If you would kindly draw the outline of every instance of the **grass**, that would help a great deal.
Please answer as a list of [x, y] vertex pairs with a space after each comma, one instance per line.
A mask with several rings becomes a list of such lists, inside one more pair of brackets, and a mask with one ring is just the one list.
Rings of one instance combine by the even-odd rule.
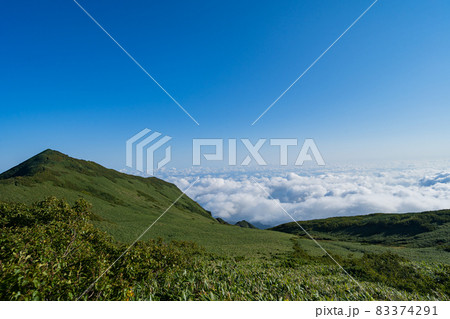
[[301, 240], [291, 239], [291, 251], [267, 257], [244, 256], [236, 257], [208, 252], [195, 243], [154, 240], [139, 242], [84, 294], [83, 293], [126, 248], [125, 244], [115, 241], [108, 235], [92, 225], [92, 220], [95, 216], [90, 212], [88, 203], [79, 199], [72, 207], [65, 202], [53, 198], [31, 205], [0, 203], [0, 286], [0, 300], [7, 300], [138, 300], [449, 300], [449, 282], [450, 266], [441, 264], [412, 262], [391, 253], [375, 254], [366, 254], [358, 258], [333, 255], [358, 281], [360, 285], [352, 280], [326, 256], [314, 256], [305, 251]]
[[[333, 251], [338, 251], [342, 248], [346, 250], [352, 250], [356, 252], [383, 251], [389, 250], [413, 260], [432, 260], [450, 263], [450, 210], [441, 210], [419, 213], [397, 214], [374, 214], [361, 216], [343, 217], [336, 217], [319, 220], [301, 221], [300, 224], [314, 237], [320, 239], [324, 246], [330, 247]], [[272, 230], [306, 237], [296, 223], [288, 223], [271, 228]]]

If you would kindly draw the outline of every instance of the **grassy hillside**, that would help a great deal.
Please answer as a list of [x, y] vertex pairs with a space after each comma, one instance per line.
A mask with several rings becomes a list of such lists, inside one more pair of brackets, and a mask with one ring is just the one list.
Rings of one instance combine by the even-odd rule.
[[[336, 217], [318, 220], [303, 221], [299, 222], [302, 226], [315, 237], [324, 240], [333, 240], [385, 245], [390, 246], [412, 248], [423, 248], [430, 247], [442, 250], [442, 252], [450, 252], [450, 210], [442, 210], [428, 212], [400, 214], [374, 214], [361, 216], [343, 217]], [[295, 222], [275, 226], [272, 230], [303, 236], [305, 235]]]
[[235, 257], [208, 253], [194, 243], [185, 242], [141, 241], [120, 258], [108, 272], [104, 272], [124, 251], [127, 245], [114, 240], [108, 235], [92, 225], [93, 216], [89, 209], [90, 205], [83, 200], [79, 200], [72, 206], [61, 200], [50, 198], [32, 205], [0, 203], [0, 300], [230, 300], [448, 300], [450, 295], [450, 265], [428, 264], [411, 262], [392, 253], [366, 254], [359, 258], [334, 256], [361, 285], [354, 282], [326, 256], [316, 256], [308, 254], [299, 242], [293, 239], [291, 252], [266, 258]]
[[[56, 151], [46, 150], [0, 175], [0, 201], [30, 204], [50, 196], [66, 199], [69, 203], [73, 203], [81, 197], [93, 204], [93, 213], [98, 217], [94, 224], [121, 242], [132, 242], [181, 195], [181, 191], [174, 185], [154, 177], [146, 178], [124, 174], [101, 166], [93, 162], [75, 159]], [[272, 232], [222, 225], [193, 200], [184, 195], [151, 229], [143, 239], [162, 237], [167, 240], [180, 240], [193, 241], [213, 252], [240, 255], [253, 255], [258, 256], [290, 250], [290, 235]]]

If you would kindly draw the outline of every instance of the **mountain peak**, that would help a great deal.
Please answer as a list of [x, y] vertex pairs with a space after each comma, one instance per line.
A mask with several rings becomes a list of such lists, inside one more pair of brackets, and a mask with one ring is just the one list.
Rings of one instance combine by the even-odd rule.
[[47, 149], [43, 151], [42, 152], [37, 154], [36, 156], [42, 155], [49, 156], [63, 156], [68, 157], [68, 155], [66, 155], [56, 150], [51, 149]]
[[33, 177], [38, 181], [44, 172], [46, 178], [50, 175], [57, 178], [62, 175], [75, 173], [93, 176], [104, 176], [111, 179], [123, 174], [111, 169], [106, 168], [94, 162], [74, 158], [55, 150], [47, 149], [34, 156], [1, 174], [0, 175], [0, 180], [12, 178], [29, 177]]
[[244, 228], [251, 228], [256, 229], [258, 228], [247, 221], [246, 220], [242, 220], [234, 224], [237, 226]]
[[45, 166], [52, 161], [59, 161], [68, 156], [56, 151], [49, 149], [47, 149], [42, 152], [32, 157], [16, 166], [1, 174], [0, 175], [0, 179], [6, 179], [14, 177], [20, 177], [33, 176], [42, 171], [45, 170]]
[[[125, 210], [131, 207], [137, 207], [138, 211], [158, 208], [165, 209], [175, 203], [173, 209], [185, 212], [194, 213], [212, 219], [211, 214], [203, 209], [199, 204], [186, 196], [181, 196], [181, 192], [176, 185], [164, 181], [155, 177], [146, 178], [122, 173], [102, 166], [94, 162], [73, 158], [58, 151], [47, 149], [1, 174], [0, 175], [0, 200], [10, 200], [14, 198], [20, 201], [31, 200], [40, 200], [44, 196], [60, 196], [75, 199], [81, 196], [97, 204], [99, 208], [103, 205], [108, 205], [118, 209]], [[98, 200], [103, 203], [98, 205]]]

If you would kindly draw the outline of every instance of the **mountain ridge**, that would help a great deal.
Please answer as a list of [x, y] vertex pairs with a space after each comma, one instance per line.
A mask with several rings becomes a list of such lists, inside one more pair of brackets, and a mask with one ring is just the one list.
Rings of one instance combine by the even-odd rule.
[[[75, 174], [87, 176], [89, 178], [99, 177], [104, 178], [116, 184], [118, 179], [127, 179], [133, 181], [138, 181], [156, 187], [167, 187], [175, 189], [181, 193], [181, 190], [175, 185], [155, 177], [143, 177], [122, 173], [115, 170], [106, 168], [92, 161], [88, 161], [74, 158], [55, 150], [47, 149], [30, 158], [8, 170], [0, 174], [0, 182], [4, 184], [8, 181], [27, 186], [38, 183], [51, 182], [54, 186], [69, 189], [80, 192], [86, 195], [90, 195], [115, 204], [123, 203], [119, 200], [115, 199], [115, 195], [97, 189], [91, 185], [86, 185], [83, 187], [70, 180], [64, 179], [64, 173], [68, 174], [73, 173], [71, 177], [80, 178]], [[194, 209], [193, 211], [214, 220], [209, 212], [205, 210], [197, 203], [190, 199], [188, 201]], [[138, 195], [153, 201], [152, 196], [142, 191], [138, 191]], [[182, 197], [188, 198], [186, 195]]]
[[286, 223], [270, 228], [271, 230], [303, 236], [305, 235], [297, 224], [299, 224], [314, 236], [323, 239], [354, 241], [376, 244], [393, 245], [401, 245], [421, 247], [441, 246], [444, 250], [450, 248], [450, 210], [439, 210], [414, 213], [402, 213], [394, 214], [380, 213], [364, 215], [338, 217]]
[[257, 229], [259, 228], [255, 226], [249, 222], [245, 220], [242, 220], [237, 222], [233, 225], [238, 226], [244, 228]]
[[[121, 242], [130, 243], [140, 236], [148, 227], [157, 221], [154, 227], [143, 236], [142, 240], [161, 238], [165, 240], [180, 240], [196, 242], [210, 251], [237, 255], [268, 254], [274, 251], [287, 251], [291, 249], [291, 235], [223, 225], [212, 216], [212, 214], [186, 195], [175, 185], [154, 177], [145, 177], [127, 174], [106, 168], [94, 162], [76, 159], [54, 150], [47, 149], [6, 171], [0, 175], [0, 202], [21, 203], [29, 205], [49, 197], [64, 199], [73, 204], [78, 198], [83, 198], [92, 204], [92, 211], [97, 218], [94, 222], [95, 226], [108, 233]], [[265, 240], [269, 240], [271, 244], [261, 245]]]

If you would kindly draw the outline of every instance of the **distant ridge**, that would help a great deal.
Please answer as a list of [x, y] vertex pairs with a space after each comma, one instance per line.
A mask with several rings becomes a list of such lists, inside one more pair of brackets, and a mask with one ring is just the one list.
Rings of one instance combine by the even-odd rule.
[[223, 219], [219, 217], [215, 219], [219, 222], [219, 223], [224, 225], [235, 226], [243, 228], [257, 229], [261, 229], [260, 228], [244, 220], [239, 221], [234, 224], [229, 223]]
[[238, 226], [244, 228], [258, 229], [258, 228], [245, 220], [242, 220], [240, 221], [236, 223], [235, 222], [235, 226]]
[[[442, 210], [438, 211], [433, 211], [417, 213], [389, 214], [376, 214], [342, 217], [334, 217], [323, 219], [304, 221], [298, 222], [302, 227], [318, 239], [353, 241], [377, 244], [394, 245], [402, 245], [418, 247], [429, 247], [438, 246], [446, 250], [450, 251], [450, 210]], [[283, 224], [269, 229], [271, 230], [304, 236], [304, 231], [294, 222]]]
[[215, 219], [221, 224], [226, 225], [230, 225], [230, 226], [232, 225], [221, 218], [220, 217]]

